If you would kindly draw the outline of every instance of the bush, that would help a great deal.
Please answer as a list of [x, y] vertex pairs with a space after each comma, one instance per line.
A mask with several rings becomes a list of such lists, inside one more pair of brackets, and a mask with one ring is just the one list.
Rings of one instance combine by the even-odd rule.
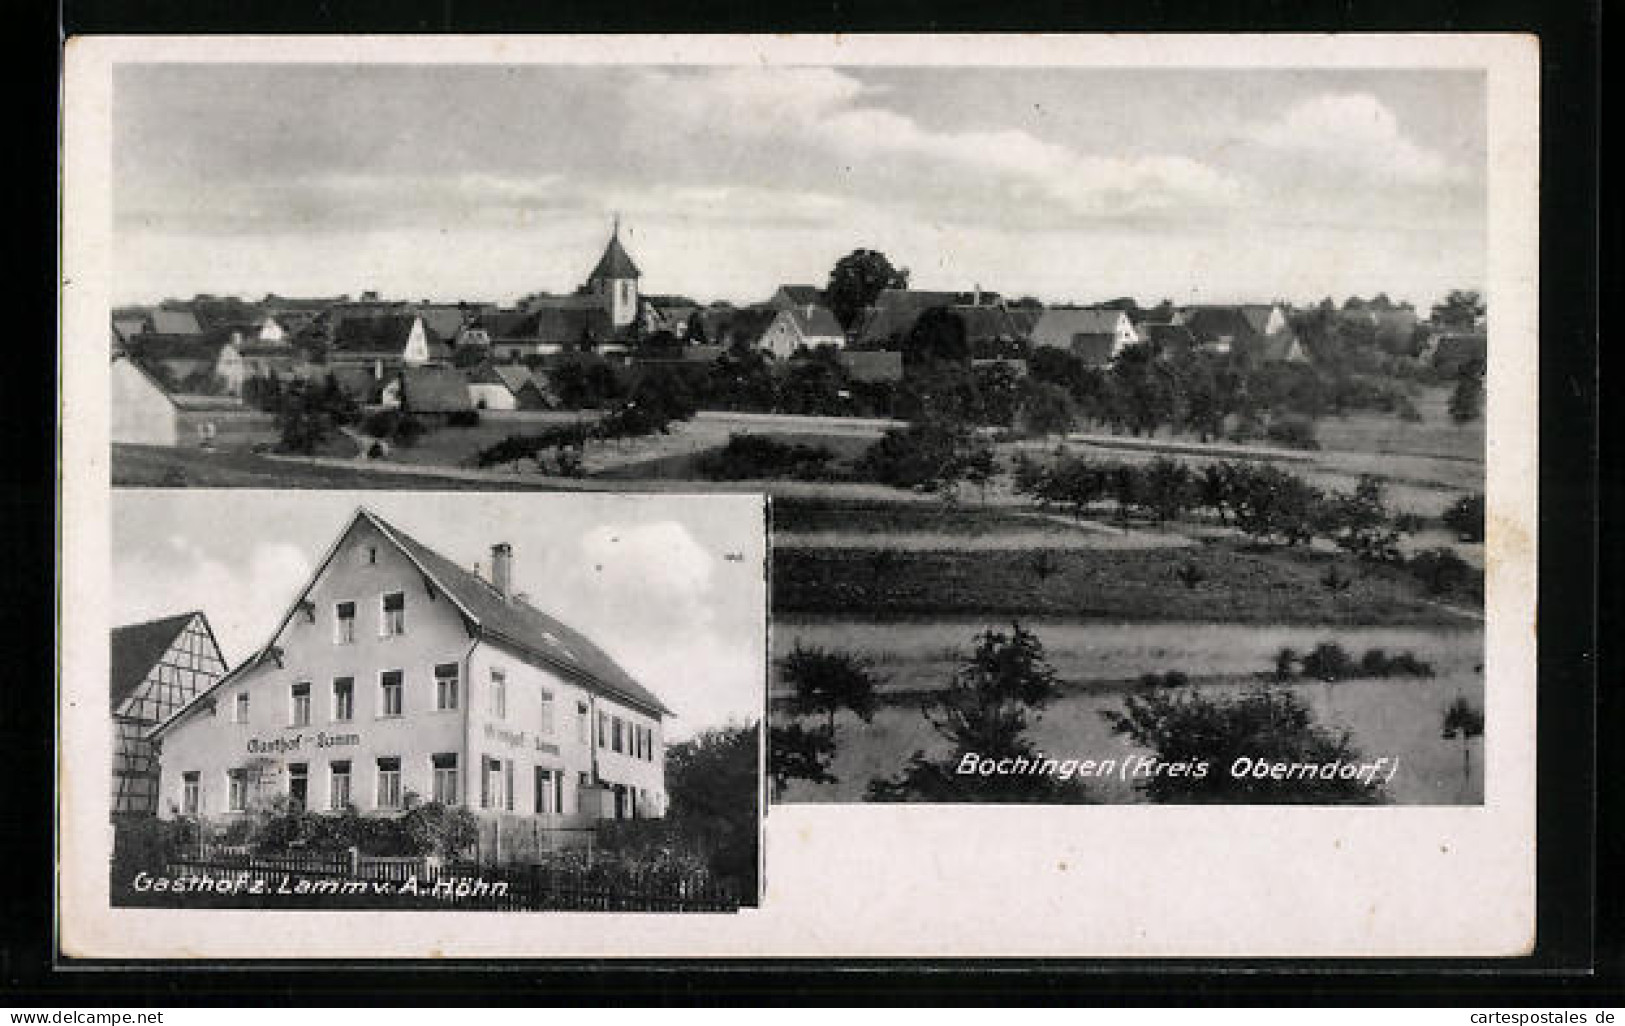
[[1291, 448], [1305, 450], [1318, 450], [1320, 446], [1315, 435], [1314, 422], [1304, 417], [1288, 416], [1274, 419], [1270, 424], [1266, 432], [1266, 438], [1271, 442]]
[[1329, 682], [1347, 679], [1358, 675], [1358, 666], [1346, 651], [1335, 642], [1319, 644], [1301, 659], [1302, 675], [1319, 680]]
[[448, 414], [446, 421], [448, 426], [457, 427], [474, 427], [480, 424], [480, 415], [478, 410], [458, 410]]
[[892, 429], [865, 451], [858, 467], [867, 479], [901, 488], [933, 488], [958, 481], [974, 446], [971, 431], [961, 424], [942, 419], [933, 418], [913, 422], [903, 429]]
[[1416, 552], [1407, 562], [1407, 568], [1426, 588], [1429, 593], [1436, 596], [1453, 594], [1467, 589], [1476, 575], [1473, 567], [1464, 560], [1451, 548], [1439, 547]]
[[696, 463], [700, 473], [709, 480], [728, 481], [769, 479], [787, 477], [802, 480], [823, 480], [834, 476], [830, 464], [835, 455], [826, 447], [780, 442], [764, 435], [733, 434], [722, 448], [705, 453]]
[[1457, 533], [1458, 538], [1463, 541], [1483, 543], [1485, 530], [1485, 498], [1482, 492], [1460, 497], [1444, 511], [1442, 518], [1445, 524]]
[[1294, 803], [1379, 802], [1386, 799], [1381, 785], [1348, 778], [1232, 776], [1230, 768], [1243, 758], [1258, 762], [1319, 765], [1360, 760], [1348, 732], [1319, 725], [1312, 709], [1289, 689], [1261, 684], [1234, 696], [1203, 694], [1200, 689], [1154, 688], [1125, 696], [1122, 712], [1106, 710], [1101, 713], [1114, 732], [1155, 753], [1163, 763], [1206, 763], [1209, 773], [1180, 776], [1158, 774], [1136, 782], [1147, 797], [1156, 802]]

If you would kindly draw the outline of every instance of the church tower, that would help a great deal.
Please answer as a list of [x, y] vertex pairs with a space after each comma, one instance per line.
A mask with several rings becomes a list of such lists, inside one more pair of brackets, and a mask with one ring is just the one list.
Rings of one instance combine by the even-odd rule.
[[619, 329], [633, 322], [637, 315], [639, 306], [638, 280], [642, 275], [621, 244], [619, 237], [619, 219], [617, 215], [611, 238], [602, 256], [588, 280], [588, 290], [593, 294], [599, 296], [615, 327]]

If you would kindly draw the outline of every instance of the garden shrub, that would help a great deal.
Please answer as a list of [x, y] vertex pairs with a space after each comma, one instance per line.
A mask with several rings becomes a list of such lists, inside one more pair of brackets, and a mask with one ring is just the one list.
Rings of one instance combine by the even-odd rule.
[[1473, 567], [1449, 547], [1437, 547], [1418, 552], [1410, 557], [1406, 565], [1411, 574], [1421, 582], [1430, 594], [1438, 596], [1451, 594], [1462, 591], [1470, 585], [1475, 575]]

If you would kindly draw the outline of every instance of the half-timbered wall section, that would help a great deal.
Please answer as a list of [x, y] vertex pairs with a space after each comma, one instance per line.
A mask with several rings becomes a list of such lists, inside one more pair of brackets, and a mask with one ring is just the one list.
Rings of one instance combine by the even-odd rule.
[[111, 667], [111, 713], [113, 720], [112, 812], [116, 815], [156, 813], [159, 770], [154, 744], [146, 738], [147, 733], [224, 676], [227, 668], [204, 614], [194, 612], [114, 629], [112, 636]]

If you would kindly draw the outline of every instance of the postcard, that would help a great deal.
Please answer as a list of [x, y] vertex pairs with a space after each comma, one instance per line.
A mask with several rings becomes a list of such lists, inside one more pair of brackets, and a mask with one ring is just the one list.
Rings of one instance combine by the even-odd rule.
[[97, 957], [674, 956], [1512, 956], [1533, 945], [1539, 47], [1519, 36], [917, 36], [78, 38], [68, 43], [64, 143], [61, 903], [65, 953]]

